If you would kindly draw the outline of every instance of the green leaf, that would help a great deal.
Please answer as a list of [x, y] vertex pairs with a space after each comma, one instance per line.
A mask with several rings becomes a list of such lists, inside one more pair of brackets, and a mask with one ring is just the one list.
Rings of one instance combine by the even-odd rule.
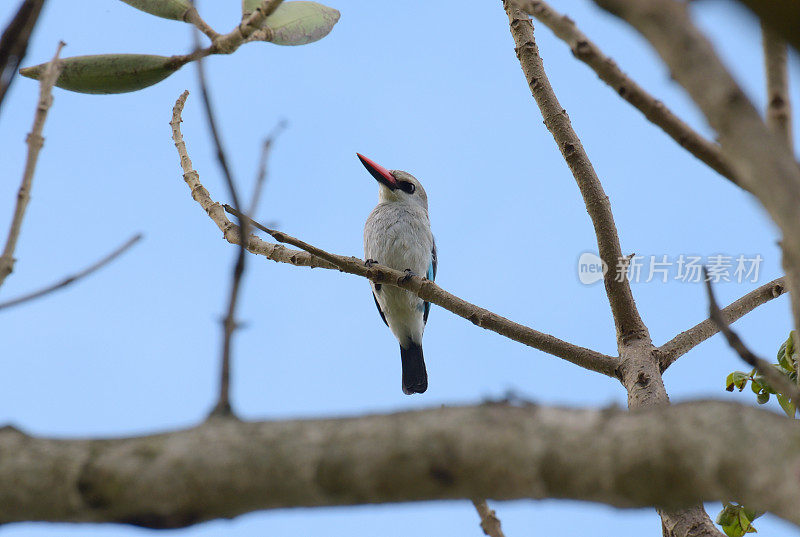
[[757, 400], [758, 404], [764, 404], [768, 402], [770, 398], [770, 394], [766, 392], [761, 392], [763, 393], [758, 393], [757, 398]]
[[751, 521], [747, 515], [745, 508], [740, 508], [738, 515], [739, 524], [744, 533], [756, 532], [755, 528], [752, 528]]
[[752, 521], [762, 514], [737, 504], [726, 502], [723, 509], [718, 515], [716, 521], [722, 528], [726, 535], [730, 537], [742, 537], [747, 533], [753, 533], [758, 531], [752, 526]]
[[777, 394], [777, 398], [780, 405], [789, 418], [794, 418], [796, 410], [794, 403], [792, 403], [786, 395], [782, 394]]
[[726, 502], [723, 505], [723, 510], [718, 514], [716, 519], [716, 523], [722, 526], [725, 526], [733, 524], [737, 518], [737, 509], [738, 507]]
[[131, 6], [147, 13], [163, 18], [184, 21], [186, 14], [193, 7], [188, 0], [121, 0]]
[[[80, 56], [64, 59], [62, 72], [56, 82], [56, 86], [76, 92], [95, 94], [107, 94], [122, 93], [140, 90], [161, 81], [179, 69], [185, 63], [169, 57], [137, 54], [107, 54], [103, 55]], [[39, 80], [47, 64], [41, 64], [36, 66], [20, 69], [20, 75]]]
[[[288, 1], [281, 4], [263, 23], [262, 28], [268, 30], [268, 36], [265, 40], [279, 45], [292, 46], [302, 45], [317, 41], [328, 35], [340, 17], [340, 11], [312, 1]], [[254, 3], [253, 9], [260, 3], [256, 0], [246, 0], [245, 4]]]

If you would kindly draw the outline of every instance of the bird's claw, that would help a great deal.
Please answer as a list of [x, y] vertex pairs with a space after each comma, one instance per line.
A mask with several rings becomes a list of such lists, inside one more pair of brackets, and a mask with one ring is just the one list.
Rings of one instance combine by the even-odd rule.
[[402, 282], [406, 282], [411, 280], [413, 277], [418, 276], [410, 269], [405, 269], [405, 275], [401, 280]]
[[367, 268], [371, 268], [373, 266], [378, 264], [378, 262], [373, 259], [367, 259], [364, 263]]

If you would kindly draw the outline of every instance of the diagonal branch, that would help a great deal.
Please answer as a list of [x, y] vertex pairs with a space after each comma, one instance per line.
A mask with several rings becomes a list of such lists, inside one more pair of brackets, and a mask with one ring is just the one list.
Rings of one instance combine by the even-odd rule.
[[42, 134], [46, 118], [53, 101], [52, 94], [52, 88], [62, 69], [62, 64], [57, 60], [64, 43], [60, 42], [53, 58], [46, 67], [40, 83], [40, 92], [32, 128], [27, 138], [28, 151], [22, 181], [19, 189], [14, 213], [5, 246], [0, 259], [0, 287], [8, 275], [12, 272], [15, 261], [14, 254], [27, 206], [30, 199], [30, 192], [37, 162], [39, 153], [45, 142]]
[[13, 81], [20, 64], [26, 54], [30, 37], [38, 19], [45, 0], [24, 0], [16, 14], [0, 37], [0, 107], [5, 96]]
[[[353, 505], [486, 497], [498, 500], [550, 498], [590, 501], [621, 507], [660, 506], [673, 509], [700, 502], [737, 498], [752, 508], [769, 512], [800, 525], [800, 482], [795, 471], [800, 465], [800, 430], [794, 422], [768, 411], [733, 403], [695, 402], [631, 411], [616, 409], [592, 410], [498, 404], [442, 408], [349, 418], [250, 422], [211, 420], [190, 429], [132, 438], [63, 440], [32, 437], [10, 427], [0, 428], [0, 524], [21, 521], [118, 522], [154, 528], [175, 528], [264, 509]], [[738, 471], [745, 460], [747, 472]]]
[[[267, 229], [268, 233], [277, 240], [301, 248], [303, 252], [268, 243], [252, 235], [247, 238], [246, 246], [249, 251], [275, 261], [296, 265], [333, 269], [367, 278], [375, 282], [399, 287], [460, 316], [483, 328], [490, 330], [531, 347], [553, 355], [590, 370], [614, 377], [618, 361], [612, 357], [568, 343], [552, 336], [514, 322], [444, 291], [432, 281], [379, 265], [366, 267], [362, 259], [331, 254], [279, 231], [269, 229], [250, 221], [256, 227]], [[191, 191], [193, 199], [198, 202], [223, 233], [225, 240], [239, 246], [241, 239], [240, 229], [228, 219], [222, 206], [212, 200], [209, 193], [200, 182], [198, 173], [194, 170], [180, 130], [181, 114], [188, 93], [184, 92], [175, 104], [171, 123], [174, 142], [180, 158], [184, 178]]]
[[613, 59], [605, 55], [602, 50], [583, 33], [570, 18], [557, 12], [543, 0], [519, 0], [519, 7], [544, 24], [558, 37], [569, 45], [574, 56], [595, 71], [599, 78], [612, 88], [625, 100], [640, 111], [649, 121], [659, 127], [682, 147], [704, 163], [735, 184], [739, 184], [730, 167], [724, 159], [717, 144], [706, 139], [677, 116], [659, 100], [644, 89], [620, 69]]
[[710, 279], [706, 275], [705, 282], [708, 296], [710, 317], [725, 337], [730, 347], [749, 365], [757, 370], [766, 380], [774, 390], [790, 398], [795, 405], [800, 404], [800, 387], [791, 381], [768, 362], [752, 353], [740, 338], [729, 326], [717, 304]]
[[531, 22], [523, 12], [511, 5], [509, 0], [504, 0], [504, 6], [508, 15], [511, 32], [515, 42], [517, 55], [533, 96], [539, 107], [546, 126], [553, 136], [578, 185], [594, 227], [600, 256], [609, 268], [604, 277], [605, 286], [616, 326], [618, 343], [639, 340], [649, 340], [649, 333], [638, 312], [627, 277], [618, 278], [616, 268], [622, 256], [619, 238], [608, 198], [578, 137], [572, 127], [566, 112], [561, 106], [547, 78], [535, 40]]
[[501, 523], [494, 510], [490, 509], [486, 500], [471, 500], [476, 509], [481, 519], [480, 526], [486, 536], [493, 537], [505, 537], [501, 527]]
[[766, 24], [762, 22], [762, 39], [764, 54], [767, 88], [767, 106], [766, 115], [767, 125], [786, 142], [787, 146], [791, 148], [793, 144], [791, 117], [791, 108], [787, 62], [787, 44], [769, 28]]
[[[246, 248], [241, 244], [232, 270], [227, 312], [223, 322], [223, 341], [220, 368], [219, 391], [217, 403], [212, 411], [212, 415], [232, 415], [232, 410], [230, 400], [230, 374], [232, 355], [233, 336], [237, 327], [236, 312], [241, 284], [246, 267]], [[230, 197], [236, 208], [241, 207], [235, 180], [234, 180], [223, 145], [210, 95], [206, 78], [203, 58], [199, 58], [196, 63], [198, 79], [207, 120], [210, 131], [216, 151], [217, 160], [223, 173]], [[196, 52], [200, 49], [198, 31], [194, 29], [192, 33]], [[239, 225], [244, 235], [248, 235], [247, 222], [239, 218]]]
[[[713, 319], [709, 318], [687, 330], [682, 332], [660, 347], [657, 351], [662, 372], [675, 362], [679, 358], [694, 348], [719, 332], [719, 326]], [[723, 318], [727, 324], [731, 324], [765, 303], [784, 294], [786, 290], [785, 278], [781, 277], [762, 286], [743, 296], [721, 310]]]
[[41, 297], [68, 286], [85, 277], [91, 274], [108, 264], [121, 255], [142, 238], [141, 234], [137, 234], [102, 259], [80, 271], [67, 277], [56, 283], [34, 292], [0, 303], [0, 310], [27, 302]]
[[675, 80], [685, 88], [717, 133], [724, 156], [745, 188], [756, 196], [782, 232], [783, 263], [793, 311], [795, 328], [800, 328], [800, 240], [800, 219], [797, 214], [800, 203], [800, 170], [789, 147], [767, 127], [758, 112], [721, 61], [708, 40], [693, 23], [689, 15], [687, 3], [675, 0], [652, 0], [645, 2], [634, 0], [593, 0], [598, 6], [616, 15], [638, 30], [653, 46], [668, 66]]

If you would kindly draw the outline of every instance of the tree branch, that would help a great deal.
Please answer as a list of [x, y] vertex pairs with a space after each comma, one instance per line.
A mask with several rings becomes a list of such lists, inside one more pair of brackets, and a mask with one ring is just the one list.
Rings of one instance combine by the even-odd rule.
[[800, 240], [800, 219], [797, 214], [800, 203], [800, 169], [787, 145], [765, 125], [757, 111], [717, 56], [712, 46], [691, 21], [686, 3], [674, 0], [651, 0], [647, 2], [632, 0], [593, 0], [602, 8], [620, 17], [639, 31], [653, 46], [668, 66], [675, 80], [686, 89], [717, 133], [724, 157], [729, 162], [742, 185], [756, 196], [781, 230], [784, 268], [791, 299], [795, 328], [800, 327]]
[[[719, 332], [719, 327], [713, 319], [709, 318], [687, 330], [682, 332], [657, 349], [662, 373], [679, 358], [700, 344]], [[770, 282], [754, 290], [740, 298], [721, 310], [723, 318], [727, 324], [731, 324], [761, 305], [784, 294], [786, 290], [785, 278], [781, 277]]]
[[[514, 322], [468, 302], [445, 291], [433, 282], [417, 276], [409, 277], [406, 273], [378, 265], [366, 267], [363, 260], [329, 253], [279, 231], [268, 229], [250, 220], [252, 225], [264, 230], [277, 240], [301, 248], [305, 252], [300, 252], [277, 245], [268, 243], [253, 235], [249, 236], [246, 242], [248, 251], [276, 261], [295, 265], [333, 269], [367, 278], [374, 282], [399, 287], [409, 291], [426, 301], [436, 304], [482, 327], [529, 346], [553, 355], [590, 370], [614, 377], [618, 361], [609, 356], [565, 342], [552, 336]], [[228, 219], [222, 206], [212, 200], [208, 192], [199, 181], [199, 175], [192, 167], [180, 129], [181, 114], [188, 93], [184, 92], [175, 104], [171, 123], [175, 145], [180, 157], [184, 180], [190, 188], [192, 195], [222, 232], [225, 240], [236, 245], [240, 244], [241, 236], [239, 228]]]
[[[227, 311], [223, 323], [223, 342], [220, 363], [219, 393], [217, 402], [211, 413], [213, 415], [229, 415], [233, 413], [230, 402], [230, 374], [232, 355], [233, 336], [238, 324], [236, 320], [236, 311], [241, 283], [246, 267], [246, 250], [244, 245], [240, 244], [231, 275], [231, 280]], [[241, 207], [236, 184], [230, 169], [217, 124], [216, 117], [211, 99], [205, 74], [203, 59], [199, 58], [196, 63], [198, 79], [207, 120], [209, 128], [216, 151], [216, 156], [224, 177], [231, 200], [237, 209]], [[201, 49], [197, 29], [192, 32], [196, 52]], [[248, 235], [248, 223], [239, 218], [239, 225], [244, 236]]]
[[[505, 500], [520, 498], [560, 498], [599, 502], [618, 507], [660, 506], [670, 508], [735, 497], [754, 509], [769, 511], [799, 525], [800, 482], [798, 478], [800, 429], [791, 421], [770, 412], [732, 403], [696, 402], [627, 412], [622, 410], [584, 410], [498, 404], [445, 408], [352, 418], [249, 423], [225, 419], [211, 420], [191, 429], [134, 438], [75, 440], [34, 438], [9, 427], [0, 430], [0, 523], [23, 521], [114, 522], [158, 528], [174, 528], [264, 509], [384, 503], [484, 497]], [[737, 471], [746, 460], [748, 472]]]
[[501, 523], [494, 510], [490, 509], [486, 500], [471, 500], [481, 519], [480, 525], [485, 535], [491, 537], [505, 537], [501, 527]]
[[30, 199], [30, 191], [39, 153], [45, 142], [42, 134], [46, 118], [53, 100], [51, 90], [61, 71], [63, 65], [57, 60], [64, 43], [60, 42], [53, 58], [46, 67], [40, 83], [40, 92], [32, 128], [27, 138], [28, 149], [25, 168], [18, 194], [14, 213], [5, 246], [3, 252], [0, 256], [0, 287], [12, 271], [15, 261], [13, 256], [19, 236], [27, 205]]
[[555, 11], [552, 7], [542, 0], [518, 0], [520, 8], [547, 26], [559, 38], [568, 44], [574, 56], [595, 71], [599, 78], [616, 91], [619, 95], [642, 113], [646, 119], [660, 128], [683, 148], [723, 176], [740, 186], [730, 167], [723, 158], [718, 144], [706, 139], [677, 116], [659, 100], [644, 89], [621, 70], [612, 58], [605, 55], [576, 25], [572, 19]]
[[737, 0], [742, 4], [748, 8], [758, 17], [768, 25], [775, 33], [788, 42], [800, 53], [800, 34], [797, 30], [800, 26], [800, 4], [795, 0], [771, 0], [769, 3], [762, 0]]
[[706, 275], [705, 280], [709, 304], [709, 316], [723, 334], [731, 348], [749, 365], [757, 370], [765, 379], [774, 390], [789, 397], [795, 405], [800, 404], [800, 387], [793, 383], [768, 362], [752, 353], [734, 331], [730, 328], [717, 304], [710, 279]]
[[43, 296], [68, 286], [98, 270], [108, 264], [121, 255], [142, 238], [142, 234], [137, 234], [102, 259], [77, 273], [73, 274], [54, 284], [34, 292], [0, 303], [0, 310], [27, 302]]
[[616, 326], [618, 343], [640, 339], [649, 339], [649, 333], [638, 312], [627, 277], [618, 282], [616, 267], [622, 255], [616, 227], [608, 198], [578, 137], [572, 127], [566, 112], [561, 106], [547, 78], [534, 37], [533, 27], [527, 16], [519, 9], [512, 7], [509, 0], [504, 0], [504, 6], [508, 15], [511, 33], [515, 42], [517, 55], [533, 96], [539, 106], [544, 122], [557, 144], [578, 185], [594, 227], [600, 256], [609, 268], [604, 277], [605, 286]]
[[787, 44], [762, 22], [762, 38], [767, 86], [767, 101], [766, 118], [768, 127], [783, 139], [790, 149], [793, 145], [791, 117], [791, 107], [787, 63]]
[[29, 40], [44, 4], [44, 0], [24, 0], [14, 17], [4, 31], [0, 39], [0, 107], [14, 79], [20, 64], [26, 55]]

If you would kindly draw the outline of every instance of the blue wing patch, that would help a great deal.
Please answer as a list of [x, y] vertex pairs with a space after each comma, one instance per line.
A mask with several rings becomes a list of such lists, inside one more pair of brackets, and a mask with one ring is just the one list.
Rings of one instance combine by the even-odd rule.
[[[435, 281], [438, 265], [436, 246], [434, 239], [431, 255], [432, 253], [431, 261], [429, 265], [428, 270], [426, 275], [427, 279], [431, 281]], [[424, 308], [423, 321], [426, 325], [431, 305], [430, 302], [424, 302]]]

